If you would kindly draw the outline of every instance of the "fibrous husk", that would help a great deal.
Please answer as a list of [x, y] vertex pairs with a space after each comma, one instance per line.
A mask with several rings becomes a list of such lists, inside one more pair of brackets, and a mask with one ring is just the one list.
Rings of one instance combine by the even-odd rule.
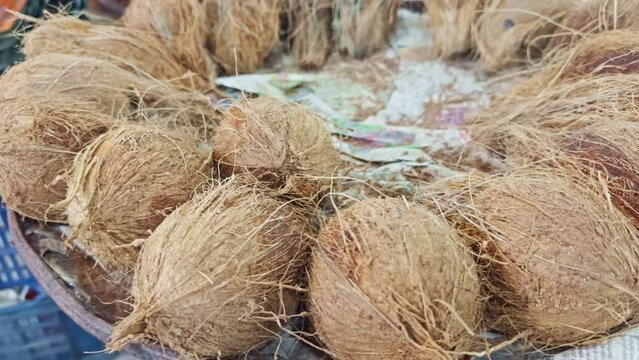
[[486, 306], [485, 316], [489, 327], [514, 335], [519, 334], [542, 346], [553, 346], [585, 343], [607, 336], [618, 327], [629, 326], [627, 322], [639, 315], [639, 273], [639, 243], [636, 230], [622, 214], [609, 204], [600, 186], [598, 192], [596, 186], [583, 186], [558, 172], [550, 173], [547, 168], [530, 167], [516, 170], [494, 177], [470, 175], [442, 187], [441, 196], [434, 196], [438, 208], [443, 208], [469, 244], [475, 248], [490, 297]]
[[134, 0], [128, 6], [123, 18], [124, 25], [128, 28], [144, 31], [159, 37], [164, 43], [169, 53], [173, 54], [183, 66], [209, 80], [215, 77], [215, 71], [205, 46], [208, 32], [204, 8], [199, 0]]
[[210, 45], [214, 59], [223, 69], [228, 74], [252, 72], [256, 70], [278, 42], [280, 12], [282, 5], [282, 0], [260, 0], [246, 1], [224, 0], [204, 0], [210, 36]]
[[299, 298], [297, 290], [302, 283], [307, 256], [308, 218], [294, 205], [280, 201], [258, 186], [246, 185], [234, 179], [212, 189], [185, 204], [169, 215], [144, 243], [134, 277], [132, 292], [136, 305], [132, 313], [115, 326], [108, 348], [116, 351], [131, 342], [157, 341], [186, 356], [198, 358], [238, 355], [260, 346], [276, 336], [280, 325], [296, 314]]
[[330, 355], [337, 359], [456, 359], [461, 352], [469, 350], [481, 313], [480, 285], [472, 257], [456, 233], [444, 220], [421, 206], [390, 198], [384, 199], [366, 200], [336, 214], [319, 234], [317, 247], [313, 252], [309, 283], [310, 289], [309, 309], [314, 330]]
[[324, 64], [331, 52], [332, 48], [332, 31], [331, 27], [332, 15], [332, 0], [288, 0], [289, 4], [287, 9], [294, 24], [291, 36], [292, 46], [291, 51], [298, 65], [303, 69], [315, 69], [319, 68]]
[[330, 178], [339, 165], [339, 154], [332, 146], [330, 134], [326, 128], [322, 119], [301, 105], [280, 102], [270, 98], [241, 99], [233, 104], [224, 117], [212, 141], [214, 155], [219, 161], [220, 172], [223, 177], [233, 174], [247, 173], [275, 188], [283, 188], [310, 198], [330, 182]]
[[471, 33], [472, 26], [483, 9], [488, 0], [423, 0], [429, 17], [434, 40], [434, 48], [439, 56], [446, 57], [467, 52], [475, 48], [474, 40]]
[[399, 0], [334, 0], [333, 11], [333, 30], [336, 46], [341, 52], [356, 58], [364, 58], [381, 49], [387, 45], [389, 36], [394, 29], [399, 4]]
[[146, 238], [173, 209], [188, 201], [196, 190], [205, 185], [212, 175], [213, 165], [206, 152], [199, 150], [199, 143], [192, 134], [172, 132], [148, 126], [125, 124], [121, 125], [99, 137], [77, 156], [73, 165], [66, 199], [60, 206], [65, 206], [72, 231], [68, 241], [78, 243], [104, 267], [115, 274], [124, 274], [133, 271], [139, 250], [134, 241]]
[[482, 13], [472, 28], [476, 38], [477, 50], [482, 68], [487, 71], [493, 72], [512, 65], [524, 65], [534, 58], [538, 58], [544, 53], [553, 33], [562, 19], [567, 13], [582, 1], [579, 0], [527, 1], [519, 0], [490, 0], [485, 6]]
[[117, 26], [93, 24], [70, 16], [53, 16], [49, 19], [39, 21], [37, 27], [24, 35], [22, 51], [27, 58], [49, 53], [62, 53], [93, 57], [105, 60], [121, 66], [125, 69], [146, 73], [155, 78], [166, 81], [178, 86], [206, 91], [212, 88], [208, 78], [204, 78], [202, 74], [192, 73], [194, 69], [188, 68], [179, 62], [174, 53], [170, 52], [159, 37], [155, 34]]
[[72, 164], [75, 154], [91, 141], [109, 128], [114, 121], [110, 115], [99, 111], [93, 103], [59, 95], [55, 92], [0, 100], [0, 196], [7, 205], [21, 214], [35, 219], [51, 221], [64, 221], [66, 217], [63, 212], [50, 207], [65, 198], [66, 190], [66, 183], [58, 179]]

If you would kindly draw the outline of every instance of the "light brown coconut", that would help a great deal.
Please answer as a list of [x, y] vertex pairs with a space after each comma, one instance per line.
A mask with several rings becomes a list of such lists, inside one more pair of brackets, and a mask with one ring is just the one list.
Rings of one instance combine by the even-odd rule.
[[311, 197], [326, 185], [330, 184], [330, 179], [339, 165], [339, 154], [332, 146], [330, 134], [326, 128], [322, 119], [303, 106], [291, 103], [285, 103], [266, 97], [240, 100], [233, 104], [224, 117], [212, 141], [215, 158], [219, 160], [219, 169], [222, 176], [245, 173], [251, 174], [257, 180], [266, 182], [271, 186], [305, 196]]
[[472, 27], [488, 0], [424, 0], [424, 4], [427, 10], [434, 39], [434, 47], [438, 55], [446, 58], [454, 55], [468, 52], [475, 48], [474, 40], [472, 36]]
[[400, 2], [399, 0], [334, 0], [333, 11], [333, 30], [336, 47], [343, 53], [356, 58], [364, 58], [385, 47], [388, 43], [388, 38], [394, 29]]
[[134, 277], [132, 292], [135, 302], [133, 312], [116, 325], [106, 348], [117, 350], [132, 342], [156, 341], [178, 352], [184, 357], [199, 358], [219, 358], [241, 354], [258, 347], [277, 336], [280, 326], [297, 313], [299, 300], [298, 288], [302, 285], [307, 257], [308, 219], [299, 209], [290, 203], [285, 203], [271, 196], [268, 191], [253, 185], [245, 185], [233, 179], [202, 194], [170, 214], [144, 243]]
[[486, 4], [481, 15], [474, 24], [473, 31], [475, 35], [480, 62], [484, 70], [492, 72], [514, 65], [523, 65], [529, 63], [531, 59], [541, 57], [546, 49], [552, 34], [566, 14], [580, 4], [581, 0], [526, 1], [521, 0], [490, 0]]
[[278, 42], [280, 20], [279, 16], [283, 0], [258, 0], [246, 1], [224, 0], [204, 0], [210, 36], [209, 45], [212, 51], [214, 60], [221, 66], [225, 73], [230, 74], [252, 72], [256, 70]]
[[105, 268], [115, 274], [125, 274], [132, 271], [136, 263], [138, 252], [136, 240], [146, 238], [173, 209], [188, 201], [194, 192], [206, 184], [212, 173], [213, 167], [207, 153], [199, 149], [199, 143], [191, 134], [172, 132], [149, 126], [122, 124], [99, 137], [76, 157], [69, 181], [67, 197], [61, 206], [66, 206], [71, 232], [68, 241], [78, 243]]
[[159, 37], [155, 34], [137, 30], [111, 25], [92, 24], [70, 16], [53, 16], [49, 19], [38, 21], [35, 29], [24, 35], [22, 52], [29, 58], [48, 53], [62, 53], [99, 58], [119, 65], [126, 69], [146, 73], [157, 79], [169, 82], [177, 86], [197, 89], [201, 91], [208, 91], [214, 86], [201, 74], [192, 73], [193, 69], [188, 68], [179, 62], [174, 53], [170, 52]]
[[133, 0], [128, 6], [123, 18], [124, 27], [144, 31], [159, 37], [164, 43], [169, 52], [174, 55], [183, 66], [207, 79], [215, 78], [215, 71], [205, 46], [208, 32], [204, 8], [199, 0]]
[[334, 359], [456, 359], [472, 343], [481, 313], [480, 284], [472, 257], [452, 227], [442, 218], [435, 215], [419, 205], [391, 198], [363, 201], [335, 215], [320, 233], [317, 247], [313, 253], [309, 277], [309, 308], [313, 329]]
[[527, 167], [493, 177], [478, 177], [471, 175], [460, 180], [457, 188], [448, 186], [444, 190], [445, 196], [437, 202], [439, 208], [443, 207], [482, 260], [484, 276], [490, 296], [486, 306], [485, 317], [489, 326], [512, 335], [520, 334], [541, 346], [555, 346], [585, 343], [605, 337], [639, 315], [639, 243], [636, 230], [622, 214], [610, 205], [603, 194], [594, 191], [595, 186], [585, 186], [557, 173], [552, 174], [544, 168]]
[[66, 183], [58, 178], [72, 165], [75, 154], [91, 141], [109, 128], [114, 121], [111, 116], [97, 110], [95, 104], [59, 96], [53, 93], [42, 95], [35, 95], [0, 101], [0, 196], [7, 205], [21, 214], [38, 220], [55, 221], [62, 221], [66, 219], [63, 212], [50, 207], [65, 198], [66, 190]]
[[332, 50], [332, 30], [331, 26], [332, 16], [332, 0], [289, 0], [288, 8], [289, 16], [292, 20], [294, 24], [291, 36], [292, 47], [291, 51], [298, 65], [303, 69], [316, 69], [321, 67], [326, 61]]

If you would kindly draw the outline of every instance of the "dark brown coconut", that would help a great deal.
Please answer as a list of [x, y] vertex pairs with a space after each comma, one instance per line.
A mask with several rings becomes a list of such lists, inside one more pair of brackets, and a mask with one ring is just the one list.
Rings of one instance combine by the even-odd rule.
[[319, 68], [324, 64], [331, 52], [332, 48], [332, 33], [331, 29], [332, 13], [332, 0], [288, 0], [289, 4], [288, 8], [289, 16], [292, 20], [294, 24], [291, 36], [292, 47], [291, 51], [298, 65], [303, 69], [315, 69]]
[[206, 11], [210, 37], [210, 44], [214, 59], [224, 70], [228, 74], [252, 72], [256, 70], [278, 42], [279, 27], [280, 21], [279, 17], [283, 0], [258, 0], [246, 1], [224, 0], [203, 0]]
[[135, 309], [115, 327], [107, 348], [117, 350], [132, 342], [156, 341], [179, 352], [182, 356], [195, 358], [222, 357], [242, 354], [276, 337], [281, 324], [296, 314], [299, 297], [297, 291], [303, 279], [307, 255], [308, 219], [289, 203], [284, 203], [270, 196], [268, 191], [258, 187], [243, 185], [236, 180], [232, 180], [197, 197], [170, 214], [144, 243], [135, 273], [132, 294], [135, 300]]
[[483, 9], [488, 0], [424, 0], [433, 34], [434, 42], [434, 47], [439, 56], [448, 57], [457, 54], [465, 53], [475, 48], [471, 30], [473, 25]]
[[461, 352], [469, 350], [481, 313], [480, 285], [472, 257], [454, 230], [442, 219], [420, 206], [396, 199], [377, 199], [364, 201], [335, 215], [321, 232], [318, 239], [319, 245], [313, 253], [310, 275], [310, 315], [317, 335], [335, 359], [454, 359]]
[[301, 105], [280, 102], [270, 98], [242, 99], [231, 106], [221, 123], [213, 140], [214, 156], [218, 159], [221, 175], [226, 176], [232, 174], [249, 173], [260, 181], [264, 181], [276, 188], [282, 188], [309, 197], [315, 194], [325, 185], [330, 183], [330, 178], [339, 165], [339, 153], [332, 147], [330, 134], [326, 129], [323, 120]]
[[394, 28], [399, 6], [399, 0], [334, 0], [333, 11], [333, 30], [336, 46], [341, 52], [356, 58], [364, 58], [385, 47], [388, 43], [388, 39]]
[[494, 177], [477, 178], [472, 176], [461, 181], [460, 197], [455, 198], [450, 195], [457, 191], [451, 189], [440, 205], [452, 199], [464, 199], [450, 206], [451, 214], [456, 214], [459, 229], [483, 260], [484, 276], [490, 296], [485, 314], [489, 326], [510, 334], [523, 334], [531, 341], [550, 346], [584, 343], [610, 335], [610, 331], [639, 315], [638, 285], [639, 243], [636, 230], [624, 216], [609, 204], [605, 197], [593, 191], [594, 187], [583, 187], [568, 177], [552, 175], [542, 168], [529, 168]]
[[68, 240], [77, 242], [104, 267], [114, 273], [124, 274], [133, 270], [136, 262], [138, 250], [135, 240], [146, 238], [172, 210], [190, 199], [194, 191], [206, 184], [212, 173], [212, 166], [207, 154], [198, 150], [198, 143], [194, 136], [182, 133], [175, 133], [147, 126], [121, 124], [116, 128], [99, 137], [75, 159], [66, 199], [62, 205], [66, 205], [69, 222], [72, 232]]

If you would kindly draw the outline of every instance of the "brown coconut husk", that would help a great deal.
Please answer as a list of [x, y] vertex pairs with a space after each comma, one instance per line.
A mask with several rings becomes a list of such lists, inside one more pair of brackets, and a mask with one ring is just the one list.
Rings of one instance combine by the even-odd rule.
[[488, 0], [423, 0], [429, 17], [434, 40], [434, 48], [439, 56], [447, 58], [457, 54], [465, 53], [475, 48], [474, 40], [471, 31], [472, 27]]
[[202, 358], [239, 355], [264, 344], [277, 336], [280, 325], [296, 314], [299, 297], [297, 291], [302, 282], [307, 255], [308, 218], [290, 203], [284, 203], [271, 196], [268, 191], [252, 185], [248, 186], [234, 179], [212, 189], [185, 204], [169, 215], [144, 243], [135, 273], [132, 291], [135, 303], [133, 312], [116, 325], [106, 348], [117, 351], [132, 342], [156, 341], [177, 351], [185, 357]]
[[499, 176], [489, 177], [469, 176], [444, 185], [439, 197], [431, 188], [429, 195], [436, 199], [436, 207], [445, 208], [448, 216], [477, 254], [490, 297], [486, 305], [485, 318], [490, 327], [512, 335], [525, 334], [527, 339], [543, 347], [585, 344], [610, 335], [611, 331], [630, 326], [628, 322], [639, 315], [639, 290], [638, 286], [639, 246], [636, 229], [622, 214], [609, 204], [600, 187], [582, 185], [556, 172], [552, 174], [545, 169], [532, 167], [512, 171]]
[[301, 105], [280, 102], [270, 98], [263, 97], [254, 99], [243, 99], [233, 104], [226, 114], [212, 141], [214, 155], [219, 161], [220, 174], [224, 177], [234, 174], [249, 173], [257, 180], [265, 182], [273, 187], [308, 197], [312, 197], [330, 182], [330, 178], [339, 165], [339, 154], [332, 146], [330, 134], [326, 128], [322, 119]]
[[289, 0], [288, 9], [289, 17], [293, 20], [294, 24], [291, 36], [292, 47], [291, 51], [298, 65], [303, 69], [311, 70], [320, 68], [326, 61], [332, 50], [332, 30], [331, 26], [332, 16], [332, 0]]
[[198, 141], [190, 134], [170, 132], [162, 129], [142, 125], [121, 124], [120, 126], [102, 135], [75, 158], [66, 199], [60, 206], [65, 206], [72, 232], [67, 241], [78, 243], [106, 269], [116, 274], [125, 274], [132, 271], [136, 263], [138, 252], [136, 240], [146, 238], [172, 210], [189, 200], [193, 192], [205, 185], [212, 174], [212, 165], [206, 153], [198, 149]]
[[0, 196], [8, 206], [25, 216], [40, 220], [53, 221], [65, 221], [66, 217], [63, 212], [50, 207], [65, 198], [67, 184], [59, 179], [72, 164], [75, 154], [91, 141], [109, 128], [114, 121], [112, 117], [96, 109], [94, 104], [56, 95], [54, 92], [42, 95], [35, 95], [0, 101], [0, 179]]
[[252, 72], [256, 70], [278, 42], [279, 26], [279, 17], [282, 4], [282, 0], [262, 0], [246, 1], [224, 0], [204, 0], [210, 36], [209, 45], [212, 51], [214, 60], [221, 66], [225, 73], [231, 74]]
[[159, 37], [151, 33], [110, 25], [92, 24], [70, 16], [53, 16], [46, 20], [38, 20], [36, 28], [26, 34], [23, 39], [23, 52], [27, 58], [49, 53], [62, 53], [93, 57], [112, 62], [128, 70], [144, 72], [157, 79], [169, 82], [177, 86], [206, 91], [213, 87], [207, 78], [193, 72], [178, 61], [174, 54], [167, 49]]
[[357, 58], [364, 58], [385, 47], [388, 43], [388, 39], [394, 28], [400, 1], [396, 0], [334, 0], [333, 15], [333, 30], [336, 46], [342, 53]]
[[391, 198], [364, 201], [336, 214], [321, 232], [318, 239], [319, 247], [314, 250], [310, 272], [310, 315], [316, 333], [330, 355], [337, 359], [455, 359], [460, 357], [462, 352], [469, 350], [481, 313], [480, 285], [472, 257], [455, 232], [444, 220], [418, 205]]
[[123, 18], [124, 27], [144, 31], [159, 37], [164, 43], [169, 52], [174, 55], [183, 66], [209, 80], [215, 78], [215, 70], [205, 47], [208, 32], [204, 8], [199, 0], [134, 0], [128, 6]]
[[531, 63], [533, 59], [541, 57], [546, 49], [552, 34], [559, 25], [565, 14], [582, 2], [578, 0], [528, 1], [515, 0], [489, 0], [473, 27], [480, 62], [483, 69], [489, 72], [494, 72], [509, 66]]

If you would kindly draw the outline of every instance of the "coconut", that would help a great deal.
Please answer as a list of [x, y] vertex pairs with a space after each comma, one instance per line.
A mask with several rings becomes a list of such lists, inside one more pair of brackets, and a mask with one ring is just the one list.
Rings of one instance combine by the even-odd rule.
[[173, 53], [169, 52], [159, 37], [151, 33], [110, 25], [93, 24], [68, 16], [54, 16], [45, 21], [41, 20], [37, 23], [37, 27], [24, 35], [22, 51], [27, 58], [49, 53], [62, 53], [93, 57], [112, 62], [128, 70], [145, 72], [155, 78], [163, 80], [182, 87], [199, 89], [205, 91], [212, 87], [207, 78], [201, 76], [207, 74], [195, 74], [177, 60]]
[[303, 280], [307, 251], [308, 224], [306, 216], [296, 207], [270, 196], [269, 191], [253, 185], [244, 185], [236, 178], [202, 194], [170, 214], [144, 243], [134, 277], [132, 292], [135, 302], [133, 312], [116, 325], [106, 348], [117, 351], [132, 342], [158, 341], [183, 355], [196, 358], [223, 357], [242, 354], [276, 337], [280, 324], [296, 314], [299, 297], [297, 290]]
[[198, 142], [190, 134], [171, 132], [157, 128], [139, 125], [123, 124], [98, 138], [76, 157], [70, 177], [66, 200], [60, 205], [66, 206], [71, 232], [68, 242], [77, 242], [105, 268], [113, 273], [124, 274], [133, 270], [139, 250], [134, 241], [146, 238], [172, 210], [190, 199], [193, 192], [205, 184], [212, 174], [212, 166], [207, 154], [198, 149]]
[[246, 1], [224, 0], [204, 0], [210, 34], [210, 45], [214, 59], [224, 70], [228, 74], [252, 72], [256, 70], [278, 42], [280, 9], [282, 5], [282, 0], [260, 0]]
[[333, 31], [337, 48], [343, 53], [356, 58], [363, 58], [387, 46], [389, 34], [394, 30], [395, 23], [400, 2], [399, 0], [335, 0], [333, 11]]
[[205, 46], [208, 32], [204, 10], [199, 0], [135, 0], [128, 6], [123, 18], [123, 22], [126, 28], [144, 31], [159, 37], [164, 43], [167, 50], [186, 68], [200, 75], [206, 79], [212, 79], [215, 75], [214, 69]]
[[477, 20], [473, 30], [476, 37], [477, 49], [483, 69], [492, 72], [513, 65], [523, 65], [531, 59], [542, 55], [548, 44], [551, 35], [565, 14], [579, 4], [581, 0], [559, 0], [536, 2], [517, 0], [491, 0], [486, 5], [482, 14]]
[[442, 218], [415, 204], [391, 198], [363, 201], [335, 215], [321, 232], [318, 238], [319, 246], [313, 253], [309, 277], [309, 310], [315, 331], [330, 355], [337, 359], [452, 359], [461, 352], [469, 350], [481, 313], [480, 285], [472, 257], [454, 230]]
[[76, 153], [96, 137], [107, 130], [113, 122], [112, 117], [97, 110], [93, 103], [58, 96], [54, 93], [43, 94], [0, 101], [0, 195], [7, 205], [21, 214], [35, 219], [51, 221], [64, 221], [66, 218], [62, 212], [50, 207], [65, 198], [66, 183], [58, 179], [70, 166]]
[[602, 193], [593, 191], [596, 187], [579, 184], [570, 178], [547, 172], [543, 169], [531, 167], [517, 170], [494, 177], [468, 177], [461, 180], [459, 189], [448, 186], [445, 199], [438, 199], [437, 206], [446, 208], [456, 225], [482, 261], [483, 276], [491, 296], [487, 302], [485, 315], [488, 326], [509, 334], [523, 334], [531, 341], [550, 346], [584, 343], [610, 335], [617, 327], [627, 325], [627, 321], [639, 316], [639, 273], [639, 240], [632, 224], [606, 200]]
[[290, 0], [289, 13], [295, 24], [291, 35], [292, 47], [291, 51], [298, 65], [303, 69], [315, 69], [319, 68], [324, 64], [332, 49], [331, 37], [332, 5], [332, 0], [306, 0], [302, 1]]
[[304, 107], [290, 103], [283, 103], [266, 97], [254, 99], [244, 99], [233, 104], [224, 117], [212, 141], [214, 155], [219, 161], [220, 174], [225, 177], [234, 174], [249, 173], [257, 180], [266, 182], [275, 188], [283, 188], [287, 191], [310, 197], [317, 193], [323, 186], [328, 184], [331, 176], [339, 165], [339, 153], [332, 147], [330, 134], [326, 129], [322, 119]]
[[457, 54], [465, 53], [475, 48], [471, 32], [472, 27], [483, 8], [487, 0], [468, 0], [464, 1], [454, 0], [424, 0], [430, 21], [432, 31], [434, 40], [434, 47], [439, 56], [448, 57]]

